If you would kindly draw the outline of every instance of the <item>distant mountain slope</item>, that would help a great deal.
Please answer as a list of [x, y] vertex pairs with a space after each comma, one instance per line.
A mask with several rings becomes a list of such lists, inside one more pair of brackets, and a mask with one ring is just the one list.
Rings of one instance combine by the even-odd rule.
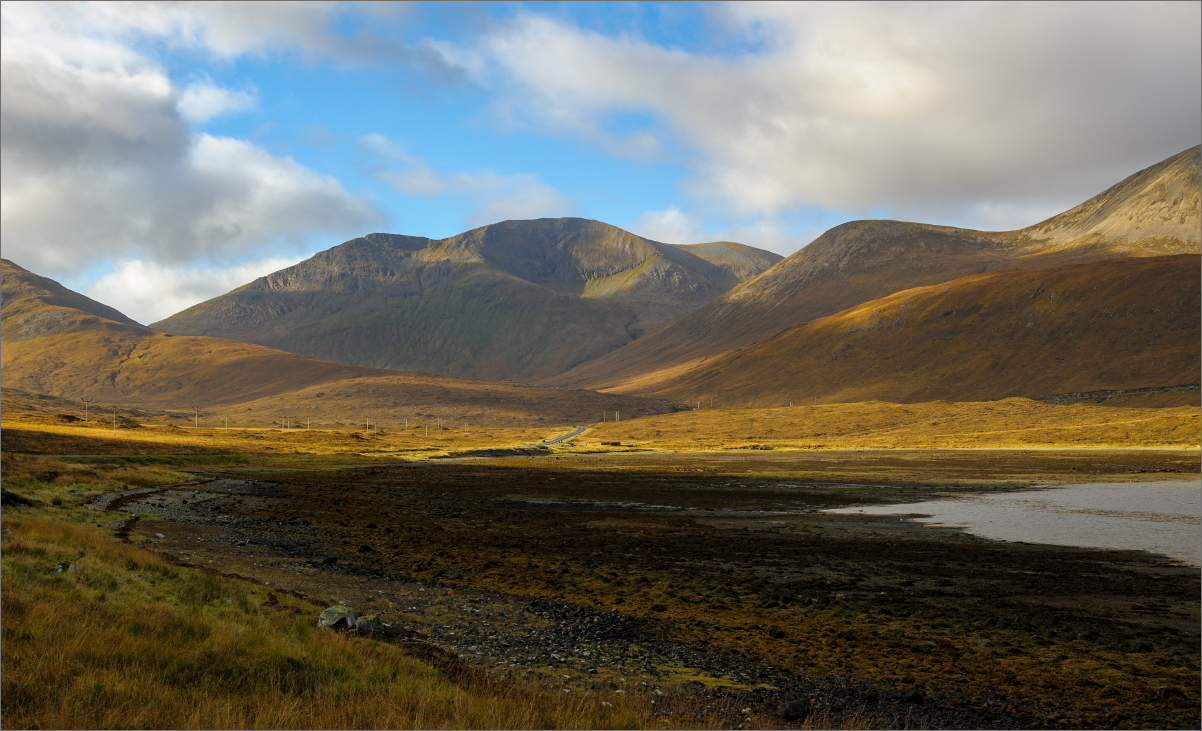
[[1027, 243], [1038, 246], [1041, 252], [1061, 251], [1091, 245], [1104, 247], [1115, 255], [1136, 256], [1198, 252], [1202, 196], [1200, 192], [1200, 147], [1194, 147], [1135, 174], [1071, 210], [1018, 232]]
[[423, 370], [499, 380], [546, 378], [623, 346], [693, 310], [780, 260], [776, 254], [726, 242], [689, 246], [668, 245], [644, 239], [607, 224], [581, 219], [543, 219], [497, 223], [442, 240], [376, 233], [346, 243], [152, 325], [157, 330], [179, 334], [208, 335], [236, 339], [339, 362], [408, 370]]
[[[394, 415], [396, 419], [421, 415], [488, 418], [491, 424], [503, 425], [545, 417], [551, 423], [586, 423], [598, 420], [602, 410], [620, 410], [624, 418], [672, 411], [676, 407], [664, 401], [510, 383], [493, 383], [436, 374], [387, 371], [323, 361], [253, 344], [211, 337], [178, 336], [155, 332], [134, 323], [111, 320], [96, 313], [120, 313], [17, 266], [4, 261], [0, 363], [5, 387], [73, 399], [91, 395], [98, 404], [187, 408], [192, 406], [238, 408], [266, 414], [267, 422], [281, 414], [320, 414], [324, 419], [358, 421], [366, 412], [376, 418]], [[31, 316], [52, 313], [51, 326], [31, 333]], [[77, 303], [89, 310], [76, 309], [68, 303]]]
[[[793, 328], [708, 361], [703, 366], [645, 388], [644, 393], [684, 401], [715, 399], [715, 406], [776, 406], [797, 403], [881, 400], [895, 402], [980, 401], [1019, 396], [1037, 399], [1065, 393], [1175, 386], [1200, 383], [1202, 327], [1202, 258], [1196, 255], [1116, 259], [1035, 270], [1017, 270], [973, 275], [937, 285], [905, 290]], [[1198, 403], [1198, 391], [1179, 394], [1179, 404]]]
[[3, 302], [3, 319], [0, 325], [0, 337], [5, 342], [24, 340], [75, 331], [99, 328], [131, 328], [135, 331], [150, 331], [117, 310], [64, 287], [55, 281], [31, 272], [6, 259], [0, 259], [0, 271], [2, 278], [0, 297]]
[[660, 331], [545, 382], [631, 393], [654, 392], [659, 382], [675, 378], [706, 361], [789, 328], [905, 289], [958, 279], [972, 274], [1014, 268], [1035, 268], [1129, 256], [1147, 256], [1200, 252], [1199, 177], [1199, 147], [1192, 148], [1134, 175], [1070, 211], [1018, 232], [986, 232], [896, 221], [858, 221], [835, 227], [795, 254]]

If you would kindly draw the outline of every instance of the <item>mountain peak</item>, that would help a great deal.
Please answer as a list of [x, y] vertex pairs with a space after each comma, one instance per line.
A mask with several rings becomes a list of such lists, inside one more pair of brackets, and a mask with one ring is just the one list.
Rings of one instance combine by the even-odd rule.
[[1046, 249], [1060, 249], [1097, 243], [1105, 239], [1108, 245], [1140, 250], [1145, 254], [1199, 253], [1202, 204], [1200, 193], [1200, 169], [1202, 165], [1202, 146], [1195, 146], [1136, 173], [1072, 209], [1020, 231], [1032, 242], [1038, 242]]
[[727, 242], [698, 247], [658, 243], [603, 222], [576, 217], [502, 221], [440, 240], [375, 232], [349, 241], [153, 325], [171, 333], [227, 337], [344, 363], [497, 379], [548, 377], [622, 346], [685, 315], [781, 259], [777, 254]]
[[0, 259], [0, 295], [3, 301], [3, 308], [0, 312], [0, 331], [5, 342], [32, 339], [74, 331], [103, 328], [110, 329], [134, 329], [148, 331], [145, 327], [115, 309], [68, 289], [55, 281], [32, 272], [6, 259]]

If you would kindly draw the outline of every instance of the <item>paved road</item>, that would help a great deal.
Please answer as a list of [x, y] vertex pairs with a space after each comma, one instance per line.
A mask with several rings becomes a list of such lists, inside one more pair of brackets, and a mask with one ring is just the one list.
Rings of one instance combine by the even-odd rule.
[[544, 440], [543, 444], [550, 445], [554, 445], [583, 433], [587, 429], [582, 427], [583, 428], [578, 428], [572, 431], [549, 440]]

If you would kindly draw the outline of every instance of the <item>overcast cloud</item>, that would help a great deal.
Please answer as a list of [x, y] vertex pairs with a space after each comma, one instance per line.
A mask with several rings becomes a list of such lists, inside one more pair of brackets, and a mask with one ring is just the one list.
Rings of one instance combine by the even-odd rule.
[[[772, 217], [799, 206], [863, 212], [885, 209], [902, 218], [957, 218], [970, 225], [1023, 226], [1076, 203], [1146, 165], [1198, 143], [1200, 119], [1200, 5], [1196, 3], [937, 3], [931, 4], [737, 3], [714, 7], [719, 22], [731, 32], [762, 42], [764, 51], [731, 57], [712, 57], [654, 45], [634, 37], [602, 36], [543, 15], [528, 13], [496, 29], [480, 44], [445, 52], [483, 84], [504, 84], [507, 93], [497, 105], [500, 122], [513, 125], [515, 117], [533, 127], [652, 157], [672, 139], [697, 152], [687, 190], [736, 214]], [[633, 111], [650, 112], [659, 124], [623, 135], [607, 131], [606, 117]]]
[[[347, 232], [348, 238], [383, 217], [372, 205], [346, 192], [338, 180], [309, 170], [286, 157], [274, 156], [244, 140], [216, 137], [193, 131], [188, 123], [254, 107], [254, 96], [245, 91], [221, 89], [205, 81], [180, 90], [161, 68], [113, 37], [75, 32], [78, 16], [59, 7], [4, 5], [1, 60], [4, 82], [0, 89], [3, 254], [36, 271], [71, 272], [105, 261], [138, 257], [164, 265], [236, 261], [272, 245], [297, 249], [316, 234]], [[97, 26], [113, 25], [104, 16], [109, 7], [79, 11], [98, 15]]]

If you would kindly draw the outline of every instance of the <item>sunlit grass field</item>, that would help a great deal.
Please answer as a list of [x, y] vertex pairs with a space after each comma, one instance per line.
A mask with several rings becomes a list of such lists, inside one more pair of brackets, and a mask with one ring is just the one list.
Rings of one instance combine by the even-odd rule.
[[[702, 409], [625, 421], [588, 424], [586, 433], [553, 448], [557, 451], [598, 451], [635, 448], [655, 450], [933, 448], [1198, 447], [1201, 410], [1195, 406], [1136, 408], [1095, 405], [1050, 405], [1019, 398], [993, 402], [900, 404], [876, 402], [747, 409]], [[368, 426], [336, 429], [184, 427], [173, 425], [141, 425], [129, 420], [80, 422], [44, 414], [17, 414], [4, 417], [5, 443], [11, 451], [51, 454], [194, 455], [256, 455], [276, 463], [304, 461], [308, 458], [424, 459], [474, 455], [492, 451], [511, 453], [540, 448], [542, 441], [572, 430], [572, 424], [527, 428], [475, 428], [467, 426], [412, 424], [407, 428]]]
[[865, 448], [878, 449], [901, 448], [1163, 447], [1198, 447], [1201, 410], [1196, 405], [1167, 408], [1130, 408], [1099, 405], [1049, 405], [1027, 399], [1017, 398], [988, 402], [935, 402], [911, 404], [872, 402], [751, 409], [703, 409], [597, 426], [582, 438], [589, 442], [613, 441], [655, 449], [771, 448], [776, 449]]

